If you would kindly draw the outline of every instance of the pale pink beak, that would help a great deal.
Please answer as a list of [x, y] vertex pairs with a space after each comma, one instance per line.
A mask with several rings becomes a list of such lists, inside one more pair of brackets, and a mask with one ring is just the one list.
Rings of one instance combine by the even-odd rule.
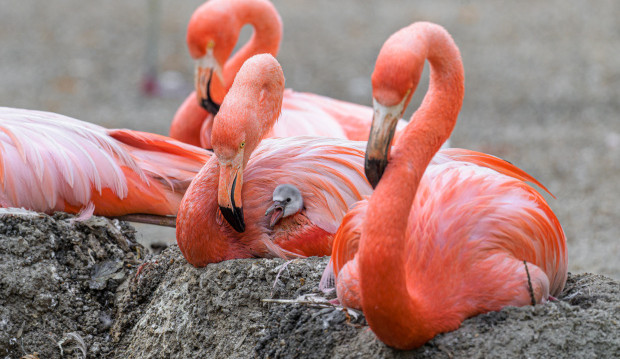
[[265, 213], [265, 217], [271, 214], [270, 224], [270, 227], [273, 228], [278, 221], [283, 217], [285, 206], [281, 201], [274, 201], [274, 203], [269, 207]]

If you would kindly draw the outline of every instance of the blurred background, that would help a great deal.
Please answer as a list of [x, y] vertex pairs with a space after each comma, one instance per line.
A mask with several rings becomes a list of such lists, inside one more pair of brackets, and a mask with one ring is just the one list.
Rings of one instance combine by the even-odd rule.
[[[452, 145], [495, 154], [523, 168], [547, 186], [558, 199], [548, 197], [568, 237], [569, 269], [574, 272], [594, 272], [620, 278], [620, 53], [620, 2], [614, 0], [584, 1], [434, 1], [274, 0], [284, 22], [284, 36], [279, 57], [290, 88], [371, 105], [370, 77], [379, 48], [391, 33], [415, 21], [425, 20], [441, 24], [452, 34], [462, 53], [466, 74], [466, 95], [459, 121], [452, 138]], [[185, 28], [193, 11], [202, 1], [154, 0], [89, 2], [78, 0], [0, 0], [0, 105], [52, 111], [109, 127], [129, 128], [166, 134], [174, 113], [192, 87], [193, 63], [185, 49]], [[146, 241], [174, 241], [174, 230], [139, 226], [139, 236]], [[146, 96], [143, 91], [146, 74], [156, 74], [161, 91], [158, 96]], [[427, 79], [420, 88], [407, 114], [413, 112], [426, 88]], [[241, 42], [248, 37], [249, 29], [245, 29]]]

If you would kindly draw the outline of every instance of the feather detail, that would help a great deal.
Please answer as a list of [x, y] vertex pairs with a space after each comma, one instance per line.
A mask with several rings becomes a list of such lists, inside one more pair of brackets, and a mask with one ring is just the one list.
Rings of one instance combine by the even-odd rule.
[[81, 209], [72, 220], [73, 221], [81, 222], [89, 219], [93, 216], [95, 209], [95, 205], [91, 202], [89, 202], [86, 206]]
[[[18, 206], [43, 212], [66, 211], [76, 213], [86, 207], [94, 206], [94, 214], [117, 215], [132, 213], [175, 214], [182, 195], [193, 177], [210, 156], [209, 152], [162, 136], [127, 130], [107, 130], [102, 127], [57, 114], [47, 112], [10, 108], [0, 108], [0, 186], [2, 206]], [[140, 197], [153, 201], [150, 205]]]
[[440, 151], [433, 160], [433, 163], [441, 163], [447, 159], [467, 162], [481, 166], [490, 168], [500, 173], [526, 182], [530, 182], [535, 184], [554, 198], [555, 197], [543, 184], [527, 173], [509, 162], [494, 156], [470, 150], [455, 148], [448, 148]]

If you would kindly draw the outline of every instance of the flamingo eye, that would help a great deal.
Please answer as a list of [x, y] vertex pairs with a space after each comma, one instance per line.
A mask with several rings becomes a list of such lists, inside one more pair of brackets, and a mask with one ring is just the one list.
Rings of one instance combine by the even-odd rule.
[[242, 141], [240, 145], [240, 149], [243, 149], [245, 146], [245, 141]]
[[215, 42], [214, 40], [210, 40], [207, 44], [207, 49], [213, 49], [215, 46]]
[[291, 198], [287, 198], [286, 201], [287, 203], [291, 202]]

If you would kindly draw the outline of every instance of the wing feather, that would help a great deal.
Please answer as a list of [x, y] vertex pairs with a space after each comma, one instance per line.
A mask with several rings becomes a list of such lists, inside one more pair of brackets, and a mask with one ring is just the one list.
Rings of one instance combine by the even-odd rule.
[[[108, 130], [99, 126], [57, 114], [39, 111], [0, 107], [0, 191], [0, 205], [22, 207], [45, 212], [65, 210], [67, 205], [78, 210], [90, 204], [95, 194], [100, 204], [111, 194], [121, 201], [130, 195], [130, 188], [146, 191], [165, 196], [159, 202], [169, 202], [177, 204], [162, 205], [174, 213], [179, 200], [191, 180], [210, 156], [209, 152], [162, 136], [127, 130]], [[158, 184], [163, 190], [148, 190], [152, 183]], [[131, 204], [123, 202], [123, 210], [131, 211]], [[143, 210], [149, 211], [148, 203], [142, 203]]]
[[507, 161], [497, 157], [483, 153], [459, 148], [448, 148], [440, 151], [433, 160], [434, 164], [442, 163], [448, 160], [467, 162], [480, 166], [490, 168], [500, 173], [520, 180], [526, 182], [534, 183], [554, 198], [556, 197], [541, 183], [529, 174]]

